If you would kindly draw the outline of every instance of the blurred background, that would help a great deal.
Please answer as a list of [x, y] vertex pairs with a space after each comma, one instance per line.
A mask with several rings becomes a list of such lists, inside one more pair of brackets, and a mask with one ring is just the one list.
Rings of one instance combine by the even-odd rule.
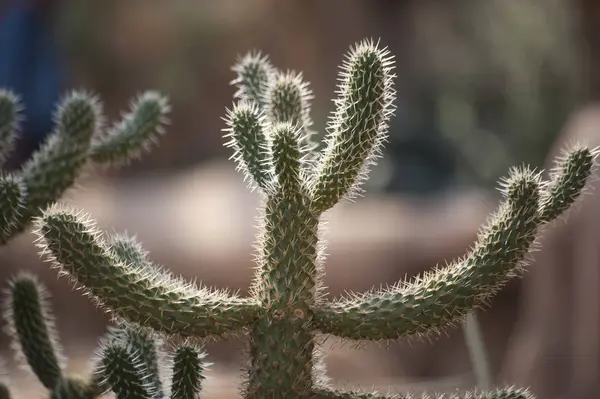
[[[154, 88], [169, 96], [173, 107], [170, 128], [152, 153], [120, 170], [93, 170], [62, 202], [87, 210], [106, 230], [136, 234], [157, 262], [180, 274], [212, 285], [246, 291], [252, 278], [252, 249], [258, 195], [247, 190], [222, 139], [225, 109], [232, 105], [231, 68], [237, 57], [255, 48], [267, 53], [278, 68], [303, 71], [316, 97], [312, 112], [316, 130], [323, 132], [332, 104], [339, 65], [350, 45], [366, 37], [378, 38], [396, 55], [398, 101], [383, 159], [372, 172], [365, 196], [354, 203], [337, 205], [328, 215], [326, 283], [333, 298], [345, 290], [359, 291], [413, 276], [466, 253], [499, 198], [496, 182], [511, 166], [524, 162], [547, 170], [561, 149], [576, 141], [600, 146], [600, 3], [593, 0], [451, 0], [291, 1], [259, 0], [181, 1], [1, 0], [0, 5], [0, 85], [21, 92], [28, 118], [11, 167], [16, 169], [51, 129], [55, 102], [70, 88], [84, 88], [100, 94], [108, 117], [117, 118], [139, 91]], [[529, 386], [539, 398], [600, 398], [600, 201], [598, 192], [584, 197], [568, 218], [548, 228], [528, 273], [498, 294], [487, 311], [478, 313], [495, 384]], [[327, 367], [336, 385], [400, 392], [428, 390], [439, 392], [473, 387], [477, 384], [461, 328], [456, 327], [429, 341], [400, 342], [357, 349], [345, 344], [328, 347]], [[22, 269], [36, 272], [48, 287], [71, 372], [86, 374], [99, 337], [106, 332], [107, 318], [40, 260], [29, 232], [0, 250], [0, 282]], [[244, 341], [209, 344], [211, 369], [204, 398], [237, 398]], [[0, 350], [22, 392], [42, 393], [36, 380], [14, 367], [6, 335], [0, 336]]]

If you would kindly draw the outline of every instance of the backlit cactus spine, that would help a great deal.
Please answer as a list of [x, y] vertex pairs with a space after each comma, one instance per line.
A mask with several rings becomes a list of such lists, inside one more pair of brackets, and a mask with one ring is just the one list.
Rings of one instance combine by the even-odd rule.
[[[347, 339], [376, 341], [427, 335], [461, 322], [468, 312], [485, 305], [500, 288], [522, 270], [540, 227], [566, 210], [581, 193], [594, 167], [597, 151], [575, 146], [559, 159], [549, 182], [542, 182], [541, 175], [525, 167], [513, 168], [503, 184], [503, 202], [479, 234], [477, 242], [467, 256], [409, 282], [401, 282], [389, 288], [329, 301], [325, 296], [321, 284], [323, 272], [319, 226], [323, 213], [343, 199], [356, 195], [370, 165], [377, 159], [386, 136], [388, 120], [393, 111], [393, 60], [387, 51], [371, 41], [362, 41], [350, 50], [340, 74], [339, 93], [322, 152], [317, 152], [310, 140], [309, 89], [298, 74], [280, 72], [263, 56], [254, 52], [239, 60], [235, 68], [238, 103], [227, 113], [227, 136], [238, 166], [265, 198], [258, 244], [257, 269], [250, 296], [243, 297], [183, 281], [153, 264], [139, 245], [125, 237], [102, 235], [94, 223], [77, 211], [51, 207], [37, 221], [37, 235], [44, 255], [61, 274], [65, 274], [117, 320], [124, 320], [168, 334], [199, 338], [222, 337], [241, 332], [249, 335], [250, 358], [243, 395], [246, 399], [284, 398], [313, 399], [403, 398], [383, 394], [338, 391], [328, 386], [318, 353], [319, 334], [330, 334]], [[464, 398], [512, 399], [533, 397], [527, 390], [509, 387], [486, 392], [465, 394]]]
[[[132, 110], [106, 131], [103, 131], [103, 117], [100, 103], [96, 97], [83, 91], [75, 91], [68, 94], [58, 106], [55, 118], [56, 124], [55, 130], [49, 134], [45, 141], [17, 173], [0, 172], [0, 245], [4, 244], [26, 229], [34, 218], [39, 215], [48, 206], [54, 203], [70, 188], [74, 185], [89, 161], [100, 165], [121, 164], [140, 156], [157, 138], [162, 133], [169, 107], [167, 100], [156, 92], [145, 92], [132, 102]], [[22, 107], [16, 94], [6, 90], [0, 90], [0, 167], [10, 154], [18, 137]]]

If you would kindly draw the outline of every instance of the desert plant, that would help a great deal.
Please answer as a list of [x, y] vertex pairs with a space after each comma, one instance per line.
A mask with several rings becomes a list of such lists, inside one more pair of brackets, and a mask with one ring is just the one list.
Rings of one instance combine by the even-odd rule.
[[[28, 367], [49, 392], [52, 399], [95, 399], [111, 390], [116, 393], [117, 399], [135, 399], [164, 398], [168, 390], [172, 391], [170, 399], [194, 399], [199, 392], [205, 369], [204, 352], [191, 342], [184, 342], [173, 349], [171, 359], [167, 358], [161, 348], [162, 341], [148, 330], [126, 325], [112, 327], [102, 342], [93, 362], [92, 375], [88, 378], [65, 375], [66, 358], [62, 353], [49, 302], [49, 293], [33, 274], [21, 272], [11, 280], [4, 300], [5, 316], [8, 326], [8, 330], [18, 362]], [[173, 376], [167, 385], [162, 380], [163, 370], [171, 370]], [[10, 398], [8, 386], [0, 385], [0, 398]]]
[[[107, 130], [103, 131], [103, 117], [100, 103], [96, 97], [84, 91], [74, 91], [66, 96], [58, 107], [56, 115], [56, 128], [17, 173], [0, 172], [0, 245], [5, 244], [27, 228], [35, 217], [40, 215], [43, 209], [55, 202], [75, 183], [89, 161], [99, 165], [121, 164], [139, 156], [152, 144], [163, 130], [169, 108], [167, 100], [156, 92], [145, 92], [132, 102], [132, 110]], [[22, 107], [17, 95], [7, 90], [0, 90], [0, 167], [11, 152], [18, 137]]]
[[[593, 169], [597, 151], [575, 145], [558, 161], [549, 181], [543, 183], [541, 174], [523, 166], [512, 169], [502, 185], [503, 202], [479, 235], [476, 244], [467, 256], [408, 282], [400, 282], [389, 288], [328, 301], [322, 286], [323, 256], [319, 227], [323, 214], [344, 198], [355, 197], [368, 169], [379, 155], [387, 133], [387, 123], [393, 111], [393, 61], [388, 51], [372, 41], [364, 40], [351, 49], [340, 73], [339, 94], [327, 133], [325, 149], [317, 152], [310, 140], [310, 90], [300, 74], [279, 71], [261, 53], [249, 53], [234, 66], [237, 103], [227, 113], [227, 145], [234, 147], [236, 164], [265, 198], [258, 243], [257, 269], [250, 296], [244, 297], [184, 281], [154, 265], [140, 245], [124, 236], [104, 236], [93, 221], [78, 211], [52, 205], [37, 220], [36, 232], [43, 255], [61, 275], [66, 275], [112, 317], [171, 335], [200, 338], [222, 338], [241, 332], [249, 334], [250, 359], [242, 395], [247, 399], [280, 398], [348, 399], [357, 398], [401, 398], [384, 394], [338, 391], [328, 385], [319, 348], [324, 335], [332, 335], [351, 340], [379, 341], [431, 335], [462, 321], [469, 311], [486, 305], [508, 280], [522, 272], [540, 227], [566, 211], [581, 193]], [[486, 392], [464, 393], [465, 398], [511, 399], [532, 397], [528, 390], [509, 387]]]

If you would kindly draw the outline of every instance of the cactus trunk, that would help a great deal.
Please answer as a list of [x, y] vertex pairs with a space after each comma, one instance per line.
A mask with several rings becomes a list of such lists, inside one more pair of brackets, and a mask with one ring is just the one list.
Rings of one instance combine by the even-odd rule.
[[308, 198], [301, 193], [294, 196], [277, 196], [268, 200], [265, 209], [265, 224], [262, 237], [261, 267], [257, 271], [255, 286], [259, 302], [264, 310], [251, 332], [251, 344], [250, 352], [252, 360], [248, 377], [247, 398], [269, 398], [280, 397], [299, 398], [311, 388], [313, 364], [314, 332], [310, 326], [311, 310], [315, 303], [317, 290], [318, 216], [312, 214], [308, 206]]

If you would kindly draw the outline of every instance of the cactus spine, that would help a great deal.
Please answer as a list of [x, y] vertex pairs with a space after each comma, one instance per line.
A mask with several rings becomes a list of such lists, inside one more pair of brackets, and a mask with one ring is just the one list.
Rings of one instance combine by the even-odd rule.
[[[339, 93], [327, 132], [325, 149], [318, 153], [310, 141], [309, 88], [296, 72], [280, 73], [263, 55], [253, 52], [240, 59], [234, 69], [237, 101], [227, 113], [227, 145], [233, 148], [235, 162], [250, 182], [265, 198], [258, 244], [257, 269], [250, 296], [243, 297], [183, 281], [153, 264], [136, 242], [123, 236], [107, 236], [98, 231], [96, 224], [78, 211], [52, 206], [36, 221], [40, 247], [52, 266], [82, 288], [99, 305], [120, 321], [129, 321], [169, 335], [200, 338], [246, 333], [249, 337], [250, 359], [243, 395], [245, 399], [282, 398], [315, 399], [402, 398], [375, 393], [341, 392], [327, 386], [318, 351], [318, 334], [330, 334], [347, 339], [372, 341], [425, 336], [462, 321], [469, 311], [484, 306], [503, 285], [522, 270], [541, 226], [559, 216], [578, 198], [592, 172], [597, 151], [580, 146], [571, 148], [558, 162], [549, 182], [542, 181], [541, 175], [525, 167], [513, 168], [502, 184], [503, 199], [496, 213], [490, 218], [468, 255], [409, 282], [401, 282], [387, 289], [352, 295], [332, 301], [325, 298], [321, 283], [323, 254], [318, 228], [323, 214], [342, 199], [356, 196], [371, 164], [375, 163], [387, 134], [387, 123], [394, 110], [393, 61], [388, 51], [365, 39], [350, 50], [340, 74]], [[509, 387], [486, 392], [470, 392], [463, 398], [512, 399], [534, 397], [526, 390]]]
[[[167, 100], [155, 92], [146, 92], [133, 101], [131, 111], [107, 130], [102, 129], [103, 117], [100, 103], [96, 97], [83, 91], [74, 91], [66, 96], [59, 105], [56, 114], [56, 128], [17, 173], [0, 172], [0, 244], [5, 244], [27, 228], [35, 217], [39, 216], [45, 208], [54, 203], [70, 188], [74, 185], [88, 163], [101, 165], [122, 164], [141, 155], [156, 139], [163, 130], [169, 108]], [[12, 150], [19, 131], [22, 107], [17, 96], [10, 91], [0, 90], [0, 167]]]

